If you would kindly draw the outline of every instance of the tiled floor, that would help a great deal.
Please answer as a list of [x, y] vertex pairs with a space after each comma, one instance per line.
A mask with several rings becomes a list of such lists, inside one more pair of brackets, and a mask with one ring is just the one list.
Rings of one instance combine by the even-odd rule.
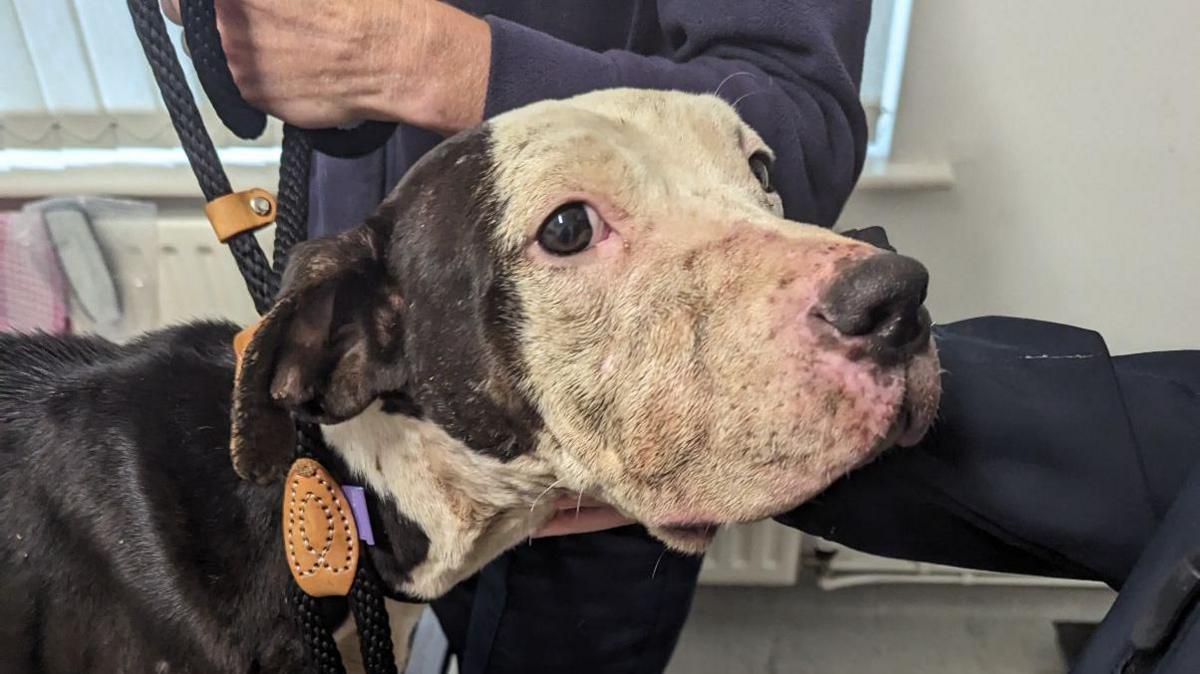
[[810, 579], [788, 588], [702, 587], [668, 674], [1061, 674], [1067, 670], [1057, 646], [1052, 621], [1099, 620], [1115, 595], [1104, 590], [929, 586], [870, 586], [826, 592], [815, 588]]

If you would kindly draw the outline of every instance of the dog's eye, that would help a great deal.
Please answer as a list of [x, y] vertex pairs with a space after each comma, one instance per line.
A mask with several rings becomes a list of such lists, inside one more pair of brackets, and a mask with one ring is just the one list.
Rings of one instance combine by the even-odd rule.
[[589, 206], [579, 201], [559, 207], [541, 226], [537, 233], [537, 240], [540, 246], [551, 254], [563, 256], [575, 254], [581, 252], [600, 239], [600, 235], [603, 224], [597, 213]]
[[765, 192], [770, 193], [774, 192], [770, 177], [770, 172], [772, 165], [772, 160], [768, 154], [762, 151], [753, 153], [749, 159], [749, 165], [752, 172], [757, 179]]

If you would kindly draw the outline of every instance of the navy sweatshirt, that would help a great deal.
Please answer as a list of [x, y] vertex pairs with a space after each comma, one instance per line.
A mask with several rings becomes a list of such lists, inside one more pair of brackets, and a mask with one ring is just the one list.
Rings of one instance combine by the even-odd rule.
[[[691, 0], [458, 0], [450, 3], [489, 21], [493, 39], [485, 118], [539, 100], [563, 98], [593, 90], [624, 86], [716, 93], [736, 105], [743, 117], [778, 154], [773, 175], [789, 219], [832, 226], [861, 171], [867, 136], [865, 117], [857, 95], [870, 12], [870, 0], [738, 0], [734, 2]], [[310, 236], [326, 235], [354, 227], [370, 213], [419, 157], [442, 140], [438, 134], [403, 125], [385, 147], [366, 157], [346, 160], [317, 155], [310, 184]]]

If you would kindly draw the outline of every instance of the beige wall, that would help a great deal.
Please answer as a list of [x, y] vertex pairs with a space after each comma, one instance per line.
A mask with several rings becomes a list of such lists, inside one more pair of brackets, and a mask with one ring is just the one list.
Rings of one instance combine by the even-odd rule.
[[859, 191], [843, 216], [841, 226], [883, 224], [901, 249], [925, 261], [932, 271], [931, 307], [940, 321], [994, 313], [1034, 317], [1092, 327], [1104, 333], [1115, 353], [1165, 348], [1200, 348], [1200, 38], [1200, 1], [1172, 0], [1144, 3], [1112, 0], [916, 0], [893, 158], [899, 161], [949, 159], [956, 175], [954, 187], [944, 191]]

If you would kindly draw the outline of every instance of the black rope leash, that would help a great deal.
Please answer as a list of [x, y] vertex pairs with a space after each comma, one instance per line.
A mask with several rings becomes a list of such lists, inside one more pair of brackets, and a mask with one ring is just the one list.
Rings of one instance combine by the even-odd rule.
[[[389, 138], [396, 125], [370, 121], [353, 130], [328, 129], [311, 132], [284, 125], [278, 192], [275, 207], [275, 240], [271, 264], [251, 231], [238, 232], [227, 241], [259, 314], [266, 314], [277, 297], [282, 273], [293, 246], [306, 238], [308, 207], [308, 182], [313, 148], [339, 156], [353, 156], [373, 150]], [[158, 0], [127, 0], [133, 23], [179, 140], [207, 203], [234, 193], [217, 155], [166, 30]], [[240, 138], [258, 137], [265, 127], [265, 115], [247, 104], [238, 93], [221, 47], [213, 0], [185, 0], [181, 3], [189, 49], [205, 90], [223, 122]], [[367, 554], [361, 554], [348, 601], [357, 626], [365, 670], [370, 674], [395, 674], [397, 670], [383, 590]], [[318, 603], [290, 579], [289, 600], [295, 607], [295, 615], [307, 658], [321, 674], [341, 674], [345, 672], [335, 641], [318, 608]], [[311, 457], [326, 450], [318, 426], [297, 421], [297, 455]]]
[[[127, 0], [133, 21], [173, 125], [206, 201], [232, 193], [232, 188], [203, 122], [169, 38], [159, 4], [153, 0]], [[268, 310], [278, 290], [279, 278], [271, 269], [253, 234], [247, 231], [232, 238], [229, 244], [258, 312], [262, 314]]]

